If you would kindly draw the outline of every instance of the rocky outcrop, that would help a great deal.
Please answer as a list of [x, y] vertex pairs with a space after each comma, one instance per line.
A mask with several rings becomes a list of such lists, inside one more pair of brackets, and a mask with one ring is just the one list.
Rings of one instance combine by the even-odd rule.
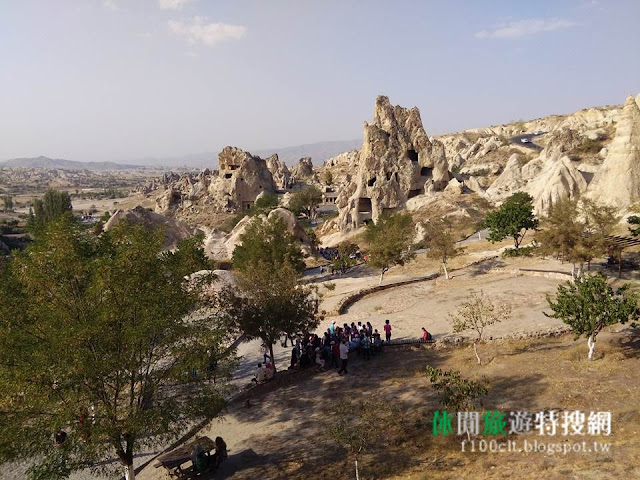
[[392, 106], [387, 97], [379, 96], [376, 100], [373, 122], [364, 124], [364, 136], [363, 145], [358, 154], [358, 168], [350, 182], [341, 190], [336, 203], [339, 210], [338, 224], [341, 231], [357, 227], [369, 220], [373, 220], [386, 211], [392, 211], [404, 208], [408, 199], [426, 192], [443, 190], [449, 182], [448, 166], [443, 145], [439, 141], [431, 142], [424, 130], [418, 108], [406, 109], [399, 106]]
[[[219, 153], [219, 171], [211, 171], [207, 169], [196, 175], [186, 174], [167, 182], [162, 191], [156, 200], [156, 212], [164, 214], [174, 214], [180, 210], [185, 210], [197, 205], [204, 206], [218, 212], [234, 212], [250, 208], [259, 194], [263, 192], [272, 193], [277, 189], [272, 174], [265, 160], [235, 147], [226, 147]], [[271, 162], [277, 170], [278, 164], [277, 156], [272, 156]], [[284, 169], [278, 170], [284, 174]]]
[[312, 159], [309, 157], [302, 157], [298, 162], [293, 168], [291, 172], [292, 183], [299, 183], [307, 181], [313, 178], [314, 173]]
[[510, 157], [504, 169], [500, 175], [492, 184], [487, 191], [487, 194], [493, 198], [497, 199], [505, 197], [523, 187], [526, 182], [523, 179], [522, 168], [524, 163], [521, 155], [516, 153]]
[[547, 168], [540, 173], [535, 179], [528, 184], [525, 190], [533, 197], [535, 211], [539, 214], [546, 214], [551, 206], [561, 200], [567, 198], [576, 199], [587, 190], [588, 184], [583, 175], [567, 156], [563, 156], [557, 161], [548, 163]]
[[291, 174], [288, 168], [284, 163], [280, 161], [277, 154], [274, 154], [266, 159], [267, 167], [271, 173], [274, 183], [277, 189], [285, 190], [291, 188]]
[[233, 252], [237, 245], [241, 244], [241, 237], [246, 231], [249, 226], [259, 218], [264, 219], [280, 218], [286, 226], [289, 233], [294, 236], [299, 243], [302, 250], [308, 256], [311, 252], [311, 243], [309, 237], [292, 212], [284, 208], [276, 208], [267, 215], [253, 216], [246, 216], [241, 219], [231, 232], [225, 235], [217, 231], [210, 232], [205, 239], [205, 254], [209, 257], [217, 261], [228, 260], [232, 258]]
[[148, 210], [140, 206], [138, 206], [131, 210], [117, 210], [110, 218], [104, 226], [104, 231], [110, 231], [117, 225], [124, 221], [131, 224], [141, 224], [150, 229], [155, 229], [159, 228], [163, 229], [165, 238], [164, 245], [164, 249], [174, 249], [179, 242], [192, 236], [199, 231], [190, 227], [183, 222]]
[[606, 157], [600, 170], [595, 175], [589, 193], [590, 198], [623, 208], [627, 207], [640, 198], [640, 107], [634, 97], [630, 96], [626, 100], [621, 117], [616, 128], [616, 134], [608, 148]]

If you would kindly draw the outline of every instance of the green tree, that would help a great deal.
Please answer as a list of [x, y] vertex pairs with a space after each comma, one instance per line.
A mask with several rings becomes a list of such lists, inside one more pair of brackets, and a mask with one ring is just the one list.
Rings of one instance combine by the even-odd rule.
[[296, 214], [305, 214], [309, 220], [315, 219], [317, 206], [322, 202], [322, 193], [316, 186], [308, 186], [300, 191], [295, 193], [291, 196], [288, 208]]
[[334, 271], [338, 271], [344, 274], [351, 268], [356, 265], [357, 261], [356, 255], [359, 250], [359, 245], [346, 241], [338, 245], [338, 249], [337, 256], [333, 259], [331, 264]]
[[390, 215], [382, 214], [376, 221], [368, 224], [364, 235], [369, 245], [368, 253], [369, 257], [368, 264], [373, 267], [381, 270], [379, 283], [381, 284], [385, 273], [394, 265], [403, 265], [416, 257], [412, 247], [414, 232], [413, 220], [409, 214], [394, 213]]
[[246, 264], [236, 277], [236, 285], [221, 289], [217, 297], [217, 307], [223, 314], [224, 320], [231, 331], [245, 334], [248, 340], [259, 339], [270, 348], [270, 356], [275, 367], [275, 359], [273, 353], [273, 345], [285, 333], [292, 337], [312, 331], [319, 324], [316, 317], [317, 305], [311, 287], [303, 285], [299, 282], [300, 272], [285, 258], [282, 263], [275, 264], [263, 259], [258, 259]]
[[596, 257], [605, 253], [609, 245], [607, 237], [619, 220], [615, 208], [598, 204], [599, 203], [584, 198], [579, 201], [566, 198], [552, 205], [547, 216], [543, 220], [544, 229], [537, 234], [536, 238], [541, 244], [541, 251], [545, 254], [554, 254], [564, 260], [572, 262], [572, 275], [576, 277], [576, 263], [579, 265], [577, 275], [581, 274], [583, 265], [587, 262], [589, 270], [591, 261]]
[[252, 208], [257, 210], [266, 211], [266, 213], [274, 208], [278, 207], [278, 198], [276, 194], [270, 193], [266, 193], [260, 197], [256, 199]]
[[547, 215], [543, 220], [543, 229], [537, 233], [536, 238], [541, 243], [540, 250], [543, 254], [553, 254], [565, 261], [575, 261], [576, 257], [575, 252], [579, 247], [585, 228], [584, 223], [580, 218], [580, 213], [577, 200], [565, 198], [552, 205], [549, 210]]
[[390, 438], [392, 430], [398, 427], [403, 413], [391, 402], [376, 398], [368, 400], [363, 400], [356, 402], [349, 400], [341, 400], [334, 404], [326, 413], [328, 420], [325, 429], [325, 436], [332, 444], [336, 443], [348, 449], [350, 454], [354, 456], [356, 480], [360, 479], [359, 474], [358, 459], [360, 454]]
[[71, 213], [72, 209], [71, 199], [68, 192], [49, 189], [45, 193], [41, 199], [34, 199], [33, 204], [33, 217], [30, 217], [31, 223], [31, 227], [36, 230], [41, 228], [48, 223], [59, 218], [64, 214]]
[[270, 219], [264, 219], [260, 217], [255, 218], [240, 237], [240, 244], [233, 250], [232, 259], [234, 268], [244, 272], [251, 266], [260, 262], [270, 265], [270, 269], [277, 269], [287, 261], [293, 267], [296, 272], [300, 273], [304, 271], [305, 266], [299, 245], [294, 236], [289, 233], [283, 220], [275, 216]]
[[427, 257], [438, 259], [442, 264], [446, 279], [449, 279], [448, 271], [446, 265], [448, 260], [463, 253], [464, 249], [456, 247], [456, 241], [452, 231], [452, 225], [450, 220], [445, 217], [437, 219], [433, 219], [428, 222], [423, 223], [425, 234], [425, 248], [427, 248]]
[[485, 328], [496, 323], [500, 322], [509, 318], [511, 314], [511, 309], [510, 305], [504, 304], [496, 304], [481, 291], [479, 296], [476, 292], [472, 291], [467, 300], [461, 303], [458, 307], [456, 313], [450, 316], [450, 321], [454, 332], [458, 333], [468, 330], [474, 330], [477, 335], [473, 342], [473, 346], [478, 365], [482, 363], [477, 351], [477, 344], [482, 340], [482, 336]]
[[492, 243], [500, 241], [507, 237], [513, 238], [516, 250], [520, 245], [528, 230], [537, 228], [538, 222], [533, 213], [533, 199], [529, 194], [522, 192], [516, 192], [507, 199], [500, 207], [497, 211], [489, 213], [485, 220], [485, 227], [489, 229], [489, 236], [486, 238]]
[[323, 179], [325, 184], [327, 185], [331, 185], [333, 182], [333, 176], [330, 170], [326, 170], [324, 173]]
[[640, 235], [640, 217], [636, 215], [632, 215], [627, 218], [627, 222], [629, 225], [629, 231], [632, 236], [636, 236]]
[[469, 380], [462, 378], [460, 372], [454, 370], [446, 371], [427, 366], [427, 374], [432, 386], [440, 395], [439, 401], [441, 405], [456, 412], [466, 410], [470, 410], [476, 407], [475, 402], [478, 398], [488, 393], [488, 389], [486, 386], [487, 381], [484, 379], [480, 381]]
[[3, 195], [2, 197], [4, 208], [4, 212], [8, 212], [13, 210], [14, 206], [13, 202], [13, 198], [9, 195]]
[[[230, 342], [227, 331], [204, 311], [203, 285], [211, 280], [207, 275], [185, 281], [185, 275], [206, 266], [192, 263], [201, 256], [190, 242], [180, 244], [175, 254], [163, 253], [163, 232], [123, 223], [98, 238], [64, 216], [47, 224], [26, 251], [18, 254], [1, 273], [0, 294], [0, 461], [24, 458], [44, 458], [45, 467], [32, 469], [34, 477], [47, 468], [48, 462], [57, 463], [60, 471], [93, 468], [110, 456], [116, 455], [128, 479], [134, 478], [133, 457], [141, 449], [168, 441], [194, 422], [216, 414], [223, 404], [222, 389], [206, 380], [204, 373], [208, 365], [207, 350]], [[69, 433], [63, 449], [55, 449], [51, 437], [59, 428]]]
[[599, 272], [593, 275], [585, 275], [558, 287], [554, 300], [549, 295], [546, 300], [554, 313], [550, 314], [545, 312], [546, 316], [560, 319], [570, 327], [576, 339], [583, 335], [587, 338], [589, 360], [593, 359], [597, 335], [605, 326], [619, 323], [623, 324], [630, 322], [633, 327], [640, 316], [638, 305], [638, 295], [632, 291], [629, 283], [617, 289], [612, 288], [603, 273]]

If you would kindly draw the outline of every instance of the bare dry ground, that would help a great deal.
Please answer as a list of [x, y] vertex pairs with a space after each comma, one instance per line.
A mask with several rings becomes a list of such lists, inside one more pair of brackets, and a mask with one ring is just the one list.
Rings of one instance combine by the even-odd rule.
[[[343, 397], [357, 400], [376, 396], [399, 406], [404, 413], [398, 420], [400, 428], [364, 455], [361, 464], [361, 478], [406, 480], [519, 478], [524, 479], [593, 479], [640, 478], [640, 331], [617, 327], [600, 335], [595, 362], [587, 362], [584, 341], [574, 342], [570, 336], [484, 344], [479, 347], [484, 364], [478, 367], [469, 346], [444, 348], [414, 347], [387, 351], [369, 361], [354, 359], [348, 376], [339, 376], [333, 371], [319, 373], [303, 372], [292, 374], [279, 384], [268, 384], [255, 391], [248, 409], [241, 403], [232, 406], [224, 416], [210, 423], [201, 433], [225, 438], [230, 448], [230, 457], [223, 469], [211, 478], [256, 479], [354, 479], [352, 463], [346, 451], [325, 438], [322, 426], [331, 421], [324, 409]], [[442, 408], [425, 375], [426, 365], [461, 371], [466, 378], [486, 377], [490, 390], [479, 410], [526, 410], [533, 412], [545, 409], [609, 411], [613, 414], [611, 436], [586, 436], [571, 440], [611, 442], [610, 453], [579, 453], [557, 454], [513, 452], [496, 453], [462, 452], [460, 442], [465, 437], [432, 435], [433, 411]], [[139, 474], [140, 479], [162, 478], [162, 472], [150, 466]], [[566, 442], [567, 438], [560, 435], [552, 438], [553, 442]]]

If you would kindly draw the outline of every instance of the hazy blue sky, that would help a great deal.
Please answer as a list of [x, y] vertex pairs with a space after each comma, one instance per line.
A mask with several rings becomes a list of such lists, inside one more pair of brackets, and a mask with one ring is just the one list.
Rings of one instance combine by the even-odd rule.
[[376, 94], [387, 94], [395, 105], [418, 106], [429, 135], [572, 111], [588, 106], [622, 103], [628, 93], [640, 91], [640, 0], [515, 1], [226, 0], [0, 0], [0, 159], [40, 155], [77, 160], [128, 160], [148, 156], [168, 156], [216, 150], [227, 144], [252, 149], [285, 146], [329, 140], [362, 138], [362, 122], [371, 119]]

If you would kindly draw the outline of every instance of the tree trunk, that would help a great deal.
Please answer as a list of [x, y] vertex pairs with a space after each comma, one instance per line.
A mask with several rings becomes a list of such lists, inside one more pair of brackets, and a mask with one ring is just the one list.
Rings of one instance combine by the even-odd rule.
[[135, 470], [133, 464], [131, 463], [132, 464], [125, 465], [124, 470], [125, 480], [135, 480]]
[[573, 280], [574, 278], [574, 281], [576, 277], [575, 274], [575, 263], [573, 263], [572, 266], [571, 275]]
[[443, 261], [442, 263], [445, 275], [445, 277], [448, 281], [449, 279], [449, 277], [448, 272], [446, 267], [446, 263]]
[[269, 348], [271, 360], [273, 366], [274, 374], [276, 370], [275, 364], [275, 360], [273, 350], [273, 343], [271, 342], [269, 342]]
[[383, 280], [383, 277], [385, 272], [384, 269], [381, 272], [381, 273], [379, 281], [379, 284], [380, 286]]
[[588, 337], [587, 342], [589, 350], [588, 357], [588, 358], [591, 362], [593, 359], [595, 349], [595, 345], [596, 341], [595, 337], [593, 334]]
[[356, 454], [355, 461], [355, 470], [356, 480], [359, 480], [358, 461], [357, 455]]
[[477, 342], [474, 342], [473, 345], [474, 353], [476, 357], [478, 365], [481, 365], [481, 360], [478, 354], [477, 349]]

